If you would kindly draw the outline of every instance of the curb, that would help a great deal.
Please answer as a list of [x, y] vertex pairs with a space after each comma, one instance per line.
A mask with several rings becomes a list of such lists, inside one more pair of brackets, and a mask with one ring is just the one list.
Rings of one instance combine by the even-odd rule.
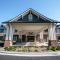
[[29, 57], [36, 56], [34, 57], [39, 56], [60, 56], [60, 52], [39, 52], [41, 53], [37, 52], [39, 53], [35, 52], [12, 52], [4, 51], [0, 51], [0, 55], [4, 55], [17, 56], [26, 56], [24, 57], [28, 56]]

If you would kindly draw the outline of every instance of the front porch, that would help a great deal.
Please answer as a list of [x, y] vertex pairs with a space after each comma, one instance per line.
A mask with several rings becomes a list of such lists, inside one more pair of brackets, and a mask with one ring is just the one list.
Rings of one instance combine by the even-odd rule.
[[[13, 45], [12, 41], [16, 39], [16, 44], [20, 43], [18, 44], [23, 45], [21, 44], [26, 45], [32, 45], [33, 43], [38, 46], [44, 45], [45, 44], [46, 46], [45, 42], [49, 42], [47, 41], [52, 40], [53, 43], [55, 39], [56, 42], [56, 36], [55, 29], [56, 25], [52, 23], [46, 23], [34, 24], [30, 23], [32, 24], [25, 23], [27, 24], [21, 24], [17, 23], [19, 24], [15, 23], [11, 23], [13, 24], [9, 24], [8, 29], [6, 34], [6, 38], [5, 43], [9, 46], [12, 46]], [[47, 29], [48, 29], [48, 36], [45, 40], [44, 35], [44, 30]], [[49, 45], [53, 44], [51, 45], [55, 45], [52, 43]], [[13, 30], [15, 29], [18, 31]], [[56, 43], [54, 44], [56, 45]], [[9, 41], [10, 41], [10, 42], [9, 43]], [[9, 44], [7, 44], [7, 43], [8, 43]], [[6, 46], [6, 45], [5, 44], [5, 46]]]

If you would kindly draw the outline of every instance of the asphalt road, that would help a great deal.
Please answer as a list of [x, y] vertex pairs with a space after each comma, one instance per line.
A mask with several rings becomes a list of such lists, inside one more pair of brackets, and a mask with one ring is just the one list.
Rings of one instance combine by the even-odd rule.
[[45, 56], [41, 57], [42, 56], [38, 57], [37, 56], [35, 57], [23, 56], [12, 56], [4, 55], [0, 55], [0, 60], [60, 60], [60, 56], [47, 56], [43, 57]]

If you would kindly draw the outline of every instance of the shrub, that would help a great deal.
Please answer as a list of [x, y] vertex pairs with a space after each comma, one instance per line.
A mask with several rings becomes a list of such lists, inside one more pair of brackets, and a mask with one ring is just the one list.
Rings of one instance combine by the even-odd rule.
[[15, 51], [17, 49], [15, 47], [11, 46], [3, 48], [7, 51]]
[[60, 50], [60, 46], [57, 46], [56, 50]]
[[9, 51], [9, 47], [5, 47], [5, 49], [4, 47], [5, 51]]
[[60, 46], [55, 47], [57, 46], [53, 47], [55, 46], [51, 46], [47, 47], [48, 50], [57, 51], [55, 50], [60, 50]]
[[56, 51], [56, 47], [54, 47], [52, 46], [51, 50], [54, 51]]

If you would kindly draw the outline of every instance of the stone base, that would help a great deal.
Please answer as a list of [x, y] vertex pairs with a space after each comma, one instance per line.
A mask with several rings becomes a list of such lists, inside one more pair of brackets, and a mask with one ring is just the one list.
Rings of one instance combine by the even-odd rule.
[[12, 46], [12, 41], [10, 40], [5, 40], [4, 47]]
[[56, 40], [49, 40], [48, 42], [48, 46], [58, 46], [58, 41]]

